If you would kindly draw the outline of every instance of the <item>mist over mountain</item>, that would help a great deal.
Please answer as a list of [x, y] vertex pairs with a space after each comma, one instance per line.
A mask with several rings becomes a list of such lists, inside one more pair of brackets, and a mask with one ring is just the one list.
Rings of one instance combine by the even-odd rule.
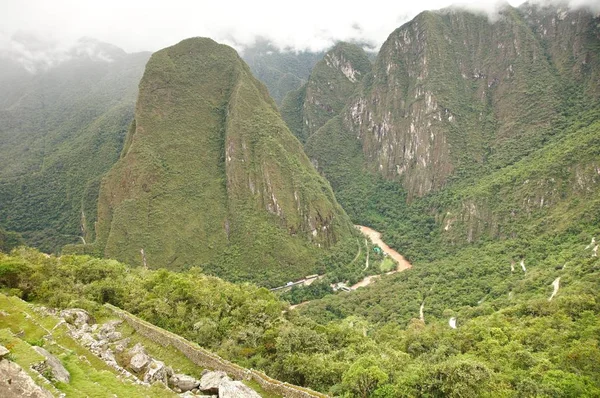
[[99, 178], [118, 158], [126, 131], [132, 119], [137, 86], [149, 53], [128, 54], [117, 47], [90, 39], [80, 40], [77, 46], [64, 51], [59, 51], [26, 36], [17, 38], [21, 46], [0, 55], [0, 177], [1, 195], [0, 223], [7, 228], [21, 232], [30, 244], [48, 251], [58, 250], [62, 245], [92, 237]]

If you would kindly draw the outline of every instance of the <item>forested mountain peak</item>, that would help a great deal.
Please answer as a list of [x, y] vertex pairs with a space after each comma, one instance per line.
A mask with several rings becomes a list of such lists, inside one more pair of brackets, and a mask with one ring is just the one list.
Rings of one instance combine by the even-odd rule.
[[298, 142], [287, 129], [265, 87], [253, 77], [248, 67], [232, 48], [204, 38], [193, 38], [152, 54], [141, 82], [134, 121], [127, 137], [121, 158], [103, 180], [99, 200], [96, 248], [105, 256], [155, 268], [183, 269], [197, 264], [209, 271], [234, 279], [251, 279], [261, 283], [280, 282], [311, 273], [316, 253], [331, 247], [350, 233], [351, 226], [347, 217], [336, 201], [329, 185], [314, 169]]

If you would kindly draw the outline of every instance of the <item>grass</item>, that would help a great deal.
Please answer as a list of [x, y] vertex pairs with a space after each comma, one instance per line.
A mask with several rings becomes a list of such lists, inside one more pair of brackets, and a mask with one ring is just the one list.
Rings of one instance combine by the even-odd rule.
[[122, 333], [124, 338], [130, 337], [131, 341], [130, 346], [140, 343], [143, 345], [149, 355], [164, 362], [173, 368], [175, 373], [181, 373], [189, 375], [199, 379], [204, 368], [198, 366], [173, 347], [167, 346], [166, 347], [152, 341], [139, 334], [130, 326], [125, 322], [117, 327], [117, 330]]
[[176, 395], [158, 384], [148, 387], [135, 384], [131, 381], [120, 378], [115, 371], [67, 335], [65, 325], [52, 330], [58, 321], [55, 317], [38, 315], [31, 306], [15, 297], [10, 297], [0, 294], [0, 309], [9, 315], [0, 315], [0, 343], [6, 346], [11, 351], [12, 359], [26, 370], [42, 386], [48, 387], [37, 373], [31, 370], [30, 366], [44, 359], [31, 348], [30, 341], [38, 343], [43, 336], [49, 334], [44, 328], [52, 331], [52, 341], [44, 340], [44, 347], [61, 361], [72, 377], [68, 384], [58, 382], [54, 384], [57, 390], [69, 397], [111, 397], [115, 396], [124, 397], [167, 397]]

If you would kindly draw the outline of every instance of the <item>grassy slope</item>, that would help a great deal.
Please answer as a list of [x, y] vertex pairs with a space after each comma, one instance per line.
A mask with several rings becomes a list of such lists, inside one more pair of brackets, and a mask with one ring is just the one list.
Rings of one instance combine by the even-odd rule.
[[[164, 397], [177, 395], [157, 384], [151, 387], [137, 385], [130, 381], [121, 379], [115, 371], [68, 336], [64, 325], [54, 329], [59, 320], [55, 318], [41, 315], [34, 311], [34, 307], [14, 297], [10, 297], [0, 294], [0, 308], [6, 315], [0, 315], [0, 343], [11, 350], [11, 358], [20, 365], [42, 386], [52, 391], [66, 394], [67, 397], [79, 397], [83, 396], [98, 397], [111, 397], [115, 395], [131, 397]], [[35, 372], [29, 369], [31, 365], [44, 359], [32, 349], [30, 345], [41, 345], [51, 353], [59, 358], [72, 377], [70, 383], [53, 383], [54, 388], [50, 386]], [[52, 330], [52, 344], [42, 338], [49, 334], [48, 330]], [[20, 333], [18, 338], [14, 333]]]

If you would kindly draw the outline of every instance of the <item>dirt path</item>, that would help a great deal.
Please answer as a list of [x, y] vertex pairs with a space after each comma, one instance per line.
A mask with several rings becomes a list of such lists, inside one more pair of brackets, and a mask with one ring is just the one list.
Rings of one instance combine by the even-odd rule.
[[390, 273], [399, 272], [411, 268], [412, 266], [402, 255], [395, 250], [389, 247], [386, 243], [381, 240], [381, 233], [377, 231], [365, 226], [361, 226], [357, 225], [356, 227], [365, 235], [369, 237], [374, 244], [378, 246], [388, 255], [394, 260], [396, 261], [398, 265], [395, 271], [393, 271]]
[[[388, 275], [411, 268], [412, 266], [400, 253], [389, 247], [386, 243], [381, 240], [381, 233], [368, 227], [357, 225], [355, 226], [366, 236], [370, 238], [373, 243], [379, 247], [398, 264], [395, 270], [385, 273]], [[352, 290], [369, 285], [382, 275], [370, 275], [350, 287]]]

